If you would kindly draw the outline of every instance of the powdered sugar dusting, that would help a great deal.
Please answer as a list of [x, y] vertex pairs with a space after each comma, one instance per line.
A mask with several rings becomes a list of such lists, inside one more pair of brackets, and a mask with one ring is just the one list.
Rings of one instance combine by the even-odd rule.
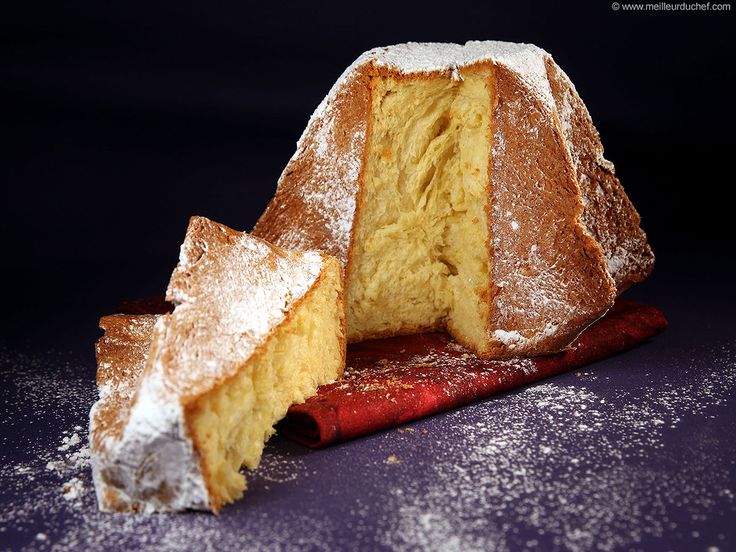
[[[496, 231], [493, 236], [495, 285], [503, 291], [496, 296], [497, 307], [502, 319], [526, 319], [531, 312], [537, 314], [532, 320], [553, 318], [559, 321], [565, 321], [574, 318], [579, 307], [567, 299], [571, 295], [568, 285], [567, 275], [561, 269], [559, 258], [547, 251], [541, 250], [537, 244], [532, 244], [524, 257], [520, 258], [509, 251], [508, 244], [515, 241], [515, 237], [504, 231], [501, 223], [504, 219], [500, 206], [494, 204], [493, 211]], [[524, 328], [493, 328], [492, 336], [511, 349], [531, 347], [549, 337], [554, 336], [560, 325], [550, 321], [544, 327]], [[518, 206], [519, 210], [528, 209], [525, 197], [519, 197]], [[530, 195], [534, 193], [530, 190], [524, 193]], [[506, 292], [507, 288], [516, 292]], [[517, 216], [526, 216], [517, 212]]]
[[[202, 514], [116, 515], [99, 513], [86, 466], [66, 457], [83, 450], [86, 437], [82, 424], [95, 395], [90, 359], [87, 367], [57, 351], [30, 357], [0, 348], [0, 387], [17, 394], [17, 400], [5, 406], [3, 424], [7, 435], [1, 447], [0, 485], [7, 493], [0, 514], [0, 540], [33, 550], [126, 549], [186, 550], [194, 546], [200, 550], [328, 549], [457, 550], [653, 550], [665, 548], [658, 539], [681, 543], [680, 550], [729, 550], [734, 542], [727, 523], [736, 514], [733, 448], [727, 449], [712, 430], [726, 424], [736, 389], [736, 344], [731, 340], [725, 345], [689, 349], [660, 346], [658, 366], [648, 365], [645, 357], [630, 352], [625, 359], [600, 365], [349, 444], [311, 452], [277, 438], [266, 447], [260, 467], [251, 475], [249, 495], [217, 516]], [[21, 431], [36, 424], [64, 428], [53, 435]], [[68, 482], [80, 491], [74, 499], [65, 499], [62, 487]], [[56, 449], [72, 442], [76, 432], [80, 442], [63, 452]], [[635, 376], [634, 386], [622, 383]]]
[[[283, 321], [294, 305], [314, 284], [323, 267], [322, 255], [315, 252], [292, 252], [276, 249], [268, 243], [244, 233], [237, 232], [201, 217], [193, 217], [182, 247], [182, 260], [173, 272], [166, 298], [176, 304], [174, 312], [158, 321], [154, 335], [158, 335], [163, 348], [155, 351], [157, 356], [173, 355], [166, 363], [178, 366], [169, 383], [176, 389], [190, 391], [196, 386], [207, 385], [231, 373], [263, 343], [273, 329]], [[217, 324], [202, 324], [201, 320], [218, 320]], [[202, 363], [203, 358], [215, 361]], [[197, 326], [196, 335], [190, 331]]]
[[494, 337], [506, 345], [509, 349], [513, 349], [519, 344], [524, 342], [525, 338], [517, 331], [507, 331], [500, 329], [498, 329], [493, 332]]
[[[615, 298], [615, 284], [609, 273], [596, 243], [585, 233], [576, 204], [580, 197], [569, 169], [572, 162], [563, 143], [559, 143], [559, 131], [552, 111], [549, 115], [537, 112], [525, 94], [514, 91], [503, 100], [503, 109], [498, 109], [494, 135], [495, 146], [491, 160], [493, 177], [491, 196], [492, 282], [496, 287], [490, 307], [495, 310], [490, 334], [498, 344], [517, 354], [531, 354], [558, 349], [607, 310]], [[546, 231], [536, 234], [534, 229], [522, 229], [517, 221], [530, 221]], [[548, 91], [552, 94], [544, 62], [540, 61]], [[552, 166], [557, 166], [563, 174], [553, 176]], [[547, 165], [539, 162], [545, 156]], [[508, 91], [500, 88], [500, 95]]]
[[[306, 127], [297, 143], [296, 150], [279, 179], [278, 188], [282, 188], [293, 171], [299, 167], [303, 159], [309, 158], [309, 170], [302, 173], [302, 180], [289, 190], [300, 199], [301, 208], [312, 224], [317, 224], [321, 233], [325, 231], [329, 234], [321, 248], [337, 258], [346, 266], [356, 204], [356, 198], [366, 136], [367, 120], [354, 120], [346, 135], [336, 136], [340, 131], [345, 132], [345, 124], [340, 124], [343, 107], [351, 101], [349, 87], [350, 79], [358, 68], [360, 59], [355, 61], [336, 82], [311, 116]], [[270, 236], [275, 243], [290, 249], [312, 249], [316, 247], [305, 226], [281, 223], [278, 235]], [[259, 233], [257, 224], [254, 232]]]
[[[0, 347], [0, 387], [6, 393], [13, 393], [26, 412], [18, 412], [12, 403], [6, 403], [2, 416], [3, 433], [11, 437], [11, 443], [6, 436], [0, 446], [0, 456], [4, 457], [0, 465], [0, 485], [9, 500], [0, 510], [0, 543], [4, 540], [2, 534], [8, 530], [20, 531], [38, 515], [50, 520], [61, 511], [76, 510], [84, 503], [94, 502], [94, 494], [89, 474], [90, 454], [84, 422], [88, 408], [95, 395], [95, 384], [84, 376], [76, 362], [67, 354], [52, 350], [46, 355], [34, 356], [16, 352]], [[49, 439], [43, 437], [44, 428], [53, 425], [65, 427]], [[48, 538], [45, 533], [39, 533], [38, 542], [45, 542]], [[54, 366], [54, 371], [44, 370], [50, 364]], [[23, 449], [27, 454], [18, 454]]]
[[[521, 374], [529, 377], [538, 371], [538, 366], [532, 358], [512, 358], [496, 361], [483, 360], [457, 343], [451, 341], [439, 347], [432, 346], [420, 353], [408, 353], [404, 350], [388, 352], [384, 358], [374, 353], [364, 356], [360, 354], [348, 355], [348, 361], [343, 378], [330, 386], [323, 387], [317, 400], [331, 401], [327, 398], [333, 392], [345, 398], [352, 395], [361, 396], [362, 400], [376, 404], [389, 401], [400, 405], [404, 400], [400, 395], [417, 393], [422, 394], [424, 389], [441, 385], [442, 392], [449, 397], [457, 397], [458, 389], [468, 389], [493, 377], [502, 382], [508, 378], [516, 378]], [[340, 403], [341, 399], [333, 399], [333, 403]]]
[[373, 49], [360, 56], [366, 63], [370, 61], [399, 71], [405, 74], [444, 72], [452, 75], [455, 80], [461, 80], [463, 67], [486, 61], [493, 61], [503, 65], [515, 72], [543, 103], [546, 108], [551, 110], [553, 105], [551, 90], [547, 79], [544, 61], [548, 54], [542, 49], [530, 44], [495, 41], [469, 41], [463, 45], [451, 43], [408, 43]]
[[[362, 168], [362, 152], [365, 146], [365, 137], [367, 121], [357, 121], [345, 145], [335, 135], [340, 107], [344, 101], [340, 96], [345, 93], [342, 88], [345, 84], [334, 87], [312, 116], [309, 123], [297, 145], [294, 160], [305, 154], [307, 149], [311, 147], [313, 156], [309, 182], [305, 182], [295, 190], [301, 196], [305, 205], [323, 221], [331, 235], [331, 243], [336, 244], [337, 249], [329, 251], [346, 264], [355, 209], [359, 175]], [[284, 243], [292, 247], [301, 243], [302, 239], [297, 239], [297, 243], [286, 239]], [[292, 169], [287, 165], [285, 173]], [[296, 234], [301, 235], [297, 229]]]
[[[0, 386], [4, 391], [17, 392], [17, 402], [6, 403], [3, 413], [3, 429], [8, 430], [0, 448], [0, 488], [3, 492], [3, 506], [0, 510], [0, 544], [29, 550], [142, 549], [181, 551], [196, 546], [197, 550], [210, 551], [219, 550], [223, 538], [238, 550], [254, 551], [268, 549], [280, 550], [289, 548], [314, 549], [324, 543], [336, 524], [329, 520], [303, 516], [300, 512], [285, 509], [282, 517], [263, 523], [261, 516], [244, 515], [237, 531], [222, 532], [221, 517], [209, 515], [165, 514], [150, 515], [110, 514], [99, 511], [91, 477], [86, 428], [82, 425], [97, 394], [90, 370], [86, 370], [68, 354], [55, 351], [37, 355], [23, 354], [0, 347]], [[267, 492], [308, 479], [313, 475], [299, 455], [290, 454], [288, 449], [267, 446], [259, 468], [249, 473], [249, 485], [256, 491]], [[51, 437], [39, 430], [19, 439], [13, 428], [33, 429], [35, 425], [68, 427]]]
[[[138, 383], [136, 399], [131, 408], [121, 436], [110, 436], [105, 442], [104, 450], [95, 450], [93, 457], [93, 475], [100, 508], [106, 511], [126, 510], [133, 509], [150, 512], [156, 511], [179, 510], [187, 508], [207, 509], [209, 505], [208, 495], [197, 457], [185, 427], [183, 409], [178, 394], [165, 383], [161, 362], [154, 362], [152, 368]], [[108, 498], [109, 493], [115, 493], [114, 501]]]
[[[427, 469], [428, 477], [405, 479], [403, 485], [391, 490], [391, 510], [397, 514], [386, 520], [390, 528], [382, 533], [382, 544], [396, 550], [511, 550], [527, 547], [570, 551], [629, 549], [644, 540], [679, 531], [678, 516], [670, 517], [672, 509], [684, 509], [691, 521], [707, 520], [711, 511], [724, 508], [736, 514], [736, 505], [728, 472], [714, 469], [703, 459], [716, 452], [705, 442], [694, 441], [680, 469], [661, 472], [652, 466], [652, 456], [671, 464], [664, 446], [666, 435], [687, 419], [712, 417], [731, 398], [736, 387], [736, 352], [731, 345], [723, 349], [723, 360], [714, 366], [704, 366], [693, 356], [691, 375], [679, 373], [662, 381], [662, 373], [652, 374], [642, 389], [624, 391], [608, 383], [608, 378], [589, 371], [579, 374], [582, 385], [562, 385], [551, 382], [531, 387], [513, 395], [455, 412], [442, 419], [433, 431], [458, 433], [467, 448], [459, 455], [440, 441], [404, 433], [407, 443], [390, 448], [406, 467], [414, 461], [411, 445], [431, 448], [416, 459], [437, 458]], [[530, 540], [519, 541], [514, 527], [526, 527], [525, 533], [536, 535]], [[691, 549], [704, 549], [719, 542], [713, 539]], [[720, 458], [717, 464], [734, 466], [733, 459]]]

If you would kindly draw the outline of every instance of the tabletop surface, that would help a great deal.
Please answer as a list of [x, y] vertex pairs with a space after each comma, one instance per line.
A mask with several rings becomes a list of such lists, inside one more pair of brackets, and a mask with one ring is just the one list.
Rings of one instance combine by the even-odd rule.
[[79, 340], [66, 340], [67, 348], [40, 342], [0, 345], [0, 445], [0, 549], [214, 550], [233, 546], [240, 550], [639, 550], [685, 550], [722, 551], [736, 548], [736, 399], [736, 341], [731, 306], [715, 292], [710, 300], [682, 296], [671, 288], [655, 297], [634, 296], [654, 303], [666, 313], [672, 325], [664, 334], [629, 352], [544, 381], [408, 425], [315, 452], [276, 436], [267, 445], [260, 467], [247, 475], [249, 487], [243, 499], [224, 508], [219, 516], [206, 513], [135, 515], [98, 513], [86, 449], [88, 410], [95, 399], [93, 337], [81, 331]]

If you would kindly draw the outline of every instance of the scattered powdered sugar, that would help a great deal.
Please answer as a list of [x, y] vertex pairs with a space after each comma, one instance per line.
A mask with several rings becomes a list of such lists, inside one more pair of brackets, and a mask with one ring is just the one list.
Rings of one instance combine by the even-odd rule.
[[[348, 354], [348, 363], [342, 378], [337, 382], [321, 389], [319, 400], [342, 402], [345, 398], [354, 394], [361, 399], [381, 403], [386, 399], [401, 406], [402, 400], [397, 398], [407, 389], [420, 394], [429, 388], [439, 390], [449, 397], [457, 398], [458, 388], [465, 390], [478, 383], [483, 385], [491, 378], [518, 378], [520, 374], [530, 376], [538, 371], [538, 366], [532, 358], [509, 358], [494, 362], [482, 359], [455, 342], [443, 343], [439, 346], [437, 341], [420, 354], [416, 353], [394, 352], [382, 358], [371, 355], [365, 356]], [[339, 398], [330, 398], [334, 392]], [[369, 398], [366, 393], [374, 394]]]
[[86, 491], [86, 487], [82, 480], [76, 477], [73, 477], [62, 485], [62, 491], [64, 499], [69, 501], [76, 500], [82, 496]]
[[[381, 543], [396, 550], [510, 550], [528, 547], [549, 550], [606, 550], [638, 548], [641, 542], [678, 531], [681, 517], [690, 522], [704, 521], [719, 507], [736, 515], [736, 506], [729, 471], [712, 466], [734, 465], [734, 459], [705, 440], [695, 437], [682, 458], [670, 457], [666, 451], [667, 434], [687, 418], [711, 418], [733, 395], [736, 384], [736, 355], [731, 345], [718, 365], [706, 367], [693, 357], [690, 374], [677, 373], [659, 382], [663, 374], [649, 375], [647, 384], [634, 391], [607, 386], [608, 378], [596, 377], [593, 372], [580, 373], [582, 385], [562, 385], [552, 382], [533, 386], [511, 395], [454, 412], [438, 420], [431, 431], [443, 435], [456, 432], [466, 448], [460, 455], [443, 441], [422, 441], [421, 457], [398, 445], [392, 450], [408, 464], [425, 463], [427, 457], [434, 459], [430, 466], [424, 466], [425, 477], [402, 478], [402, 485], [391, 490], [390, 518]], [[521, 542], [516, 531], [521, 526], [536, 537]], [[652, 456], [669, 467], [658, 471]], [[699, 550], [719, 542], [703, 542]]]
[[[141, 515], [99, 513], [90, 479], [84, 422], [96, 394], [90, 372], [58, 352], [32, 357], [0, 349], [0, 385], [16, 398], [4, 406], [0, 477], [4, 503], [0, 513], [0, 541], [33, 550], [100, 549], [213, 550], [231, 547], [241, 550], [340, 549], [447, 550], [659, 550], [657, 538], [673, 534], [686, 550], [728, 550], [730, 536], [712, 531], [713, 520], [733, 518], [736, 511], [733, 481], [734, 451], [712, 432], [713, 424], [729, 423], [721, 413], [736, 391], [736, 343], [721, 347], [676, 351], [656, 368], [640, 365], [628, 375], [617, 374], [620, 362], [571, 374], [352, 443], [312, 452], [278, 438], [266, 447], [259, 469], [247, 474], [249, 488], [242, 500], [225, 508], [220, 516], [200, 513]], [[66, 428], [53, 435], [33, 431], [33, 426]]]
[[309, 477], [310, 472], [305, 461], [298, 455], [290, 454], [289, 451], [282, 448], [270, 447], [267, 445], [260, 463], [256, 470], [247, 475], [250, 487], [255, 479], [259, 484], [264, 483], [265, 488], [268, 489], [272, 483], [280, 484], [292, 482]]
[[61, 446], [57, 447], [57, 450], [61, 451], [65, 451], [74, 446], [79, 445], [80, 441], [79, 435], [75, 432], [71, 437], [66, 437], [68, 436], [63, 437]]
[[[0, 387], [10, 400], [3, 407], [0, 476], [0, 495], [3, 501], [0, 511], [0, 550], [10, 543], [23, 543], [11, 547], [32, 550], [68, 550], [114, 548], [124, 549], [152, 547], [157, 550], [183, 550], [194, 546], [198, 550], [219, 550], [222, 539], [220, 517], [207, 514], [137, 514], [107, 514], [99, 511], [92, 482], [86, 428], [82, 426], [97, 395], [92, 374], [67, 354], [51, 351], [43, 355], [34, 356], [0, 348]], [[334, 527], [331, 521], [306, 518], [285, 505], [283, 518], [266, 520], [260, 515], [250, 516], [244, 511], [246, 523], [239, 523], [242, 531], [234, 531], [226, 540], [241, 550], [285, 549], [292, 548], [320, 549]], [[304, 480], [313, 476], [298, 453], [289, 454], [288, 447], [279, 449], [267, 447], [258, 470], [248, 473], [249, 486], [265, 488], [293, 483], [298, 479]], [[49, 440], [48, 427], [68, 427]], [[130, 546], [131, 538], [138, 539], [138, 545]], [[32, 431], [36, 425], [47, 430]], [[247, 508], [247, 498], [240, 505]]]
[[[2, 427], [2, 464], [0, 468], [0, 486], [10, 498], [0, 510], [0, 543], [3, 533], [22, 531], [36, 519], [50, 517], [80, 505], [82, 500], [93, 494], [89, 475], [90, 455], [85, 428], [79, 423], [85, 423], [87, 413], [95, 392], [93, 380], [86, 378], [68, 356], [57, 352], [51, 352], [42, 357], [32, 356], [0, 349], [0, 365], [7, 370], [0, 374], [0, 387], [21, 405], [21, 411], [15, 411], [12, 402], [4, 407]], [[61, 430], [50, 444], [43, 428], [61, 426], [60, 420], [67, 420], [69, 429]], [[42, 532], [33, 537], [39, 542], [46, 542], [49, 536]], [[57, 369], [53, 371], [44, 370], [50, 361]]]

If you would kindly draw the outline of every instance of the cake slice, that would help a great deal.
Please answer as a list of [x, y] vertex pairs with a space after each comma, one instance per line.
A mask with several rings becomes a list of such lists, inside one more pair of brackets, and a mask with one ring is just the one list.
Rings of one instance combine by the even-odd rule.
[[572, 84], [548, 53], [533, 45], [488, 41], [459, 44], [411, 43], [369, 50], [348, 67], [312, 116], [279, 181], [276, 193], [252, 232], [283, 247], [323, 250], [339, 258], [345, 267], [347, 328], [349, 341], [443, 329], [483, 358], [538, 355], [559, 351], [611, 307], [617, 294], [650, 274], [654, 260], [637, 213], [614, 174], [589, 115]]
[[111, 511], [158, 511], [206, 508], [213, 511], [241, 496], [247, 484], [240, 467], [255, 468], [275, 423], [285, 415], [288, 407], [314, 394], [318, 386], [340, 377], [345, 363], [345, 335], [342, 292], [342, 271], [337, 259], [315, 252], [290, 252], [201, 217], [192, 217], [166, 296], [176, 306], [170, 315], [115, 315], [102, 318], [100, 325], [106, 332], [97, 345], [99, 400], [91, 409], [90, 426], [93, 473], [100, 509]]

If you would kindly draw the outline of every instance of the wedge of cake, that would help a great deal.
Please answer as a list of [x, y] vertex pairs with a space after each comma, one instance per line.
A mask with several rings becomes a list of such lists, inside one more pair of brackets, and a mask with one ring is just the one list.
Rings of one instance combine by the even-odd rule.
[[596, 130], [572, 83], [546, 52], [532, 45], [488, 41], [459, 44], [404, 44], [366, 51], [345, 71], [312, 116], [278, 184], [276, 194], [252, 232], [283, 247], [323, 250], [339, 258], [345, 267], [348, 340], [352, 341], [447, 328], [454, 338], [483, 357], [535, 355], [559, 351], [610, 308], [617, 294], [650, 274], [654, 260], [636, 212], [606, 159]]
[[100, 509], [112, 511], [154, 511], [202, 509], [215, 510], [241, 496], [247, 484], [240, 467], [256, 468], [265, 442], [274, 431], [273, 425], [286, 414], [288, 407], [314, 394], [318, 386], [340, 377], [345, 363], [345, 333], [343, 309], [342, 270], [337, 259], [315, 252], [290, 252], [201, 217], [192, 217], [166, 296], [175, 306], [173, 313], [160, 315], [115, 315], [102, 318], [100, 325], [106, 332], [97, 344], [99, 400], [91, 409], [90, 428], [93, 473]]

